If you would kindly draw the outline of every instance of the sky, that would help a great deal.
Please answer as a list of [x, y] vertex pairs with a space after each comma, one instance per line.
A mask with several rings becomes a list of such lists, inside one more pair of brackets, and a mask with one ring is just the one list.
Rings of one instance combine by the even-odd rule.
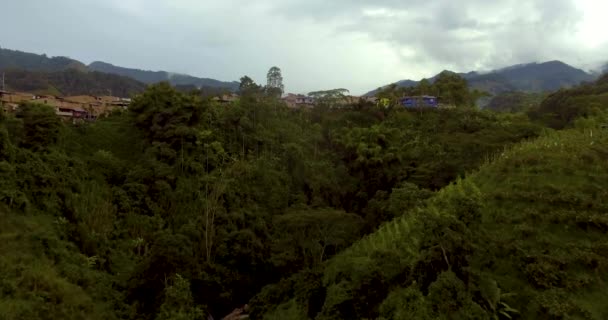
[[276, 65], [282, 69], [286, 91], [298, 93], [335, 88], [347, 88], [354, 94], [362, 94], [383, 85], [404, 79], [419, 79], [432, 76], [445, 69], [461, 72], [491, 70], [515, 64], [557, 60], [588, 70], [608, 61], [608, 0], [296, 0], [0, 0], [0, 47], [56, 56], [68, 56], [86, 63], [102, 61], [125, 67], [175, 72], [233, 82], [246, 75], [265, 85], [267, 69]]

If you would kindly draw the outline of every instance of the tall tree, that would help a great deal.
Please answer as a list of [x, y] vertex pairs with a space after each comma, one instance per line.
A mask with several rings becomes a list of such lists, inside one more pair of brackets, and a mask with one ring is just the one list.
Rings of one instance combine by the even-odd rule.
[[308, 95], [316, 99], [318, 103], [326, 105], [330, 107], [334, 107], [340, 104], [347, 104], [347, 94], [349, 93], [349, 89], [340, 88], [334, 89], [322, 91], [318, 91], [310, 92]]
[[433, 94], [432, 89], [432, 85], [428, 79], [422, 79], [419, 83], [417, 88], [420, 94], [423, 95], [429, 95]]
[[281, 96], [284, 91], [283, 78], [281, 73], [281, 69], [275, 66], [274, 66], [268, 71], [267, 78], [267, 86], [268, 94], [272, 96]]
[[249, 76], [243, 76], [240, 80], [239, 89], [239, 93], [242, 95], [246, 95], [252, 93], [256, 91], [260, 88]]
[[457, 106], [475, 106], [475, 99], [469, 90], [466, 79], [455, 73], [447, 71], [440, 73], [434, 84], [435, 89], [443, 104]]

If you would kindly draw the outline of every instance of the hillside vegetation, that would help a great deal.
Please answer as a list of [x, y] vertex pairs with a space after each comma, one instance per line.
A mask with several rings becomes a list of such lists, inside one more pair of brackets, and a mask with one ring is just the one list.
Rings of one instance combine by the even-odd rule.
[[182, 74], [171, 73], [164, 71], [151, 71], [136, 69], [119, 67], [103, 62], [96, 61], [87, 66], [90, 70], [112, 74], [129, 77], [147, 84], [152, 84], [166, 81], [176, 86], [193, 86], [197, 88], [203, 87], [210, 88], [223, 88], [232, 91], [237, 91], [239, 84], [238, 82], [225, 82], [207, 78], [200, 78]]
[[[164, 83], [153, 85], [134, 98], [128, 112], [117, 113], [96, 122], [74, 125], [62, 124], [51, 107], [24, 104], [16, 115], [0, 115], [0, 310], [3, 319], [203, 319], [212, 316], [217, 320], [248, 303], [251, 319], [606, 319], [607, 242], [606, 199], [608, 167], [608, 142], [601, 111], [574, 120], [568, 131], [554, 131], [530, 120], [526, 113], [497, 113], [472, 107], [475, 95], [457, 75], [446, 73], [441, 81], [411, 90], [437, 90], [451, 99], [452, 109], [406, 109], [394, 104], [378, 105], [362, 103], [338, 108], [322, 103], [309, 110], [290, 110], [274, 93], [243, 76], [240, 99], [231, 105], [218, 104], [195, 93], [183, 93]], [[394, 91], [384, 92], [389, 102]]]
[[14, 50], [0, 48], [0, 70], [15, 69], [44, 72], [53, 72], [62, 71], [70, 69], [76, 69], [82, 71], [86, 71], [86, 67], [82, 62], [65, 57], [49, 57], [45, 54], [41, 55]]
[[519, 317], [526, 319], [605, 319], [608, 315], [606, 280], [608, 261], [607, 217], [608, 173], [608, 135], [606, 131], [572, 131], [548, 134], [534, 141], [523, 143], [499, 155], [496, 160], [482, 166], [478, 172], [449, 186], [421, 205], [380, 228], [377, 232], [359, 241], [329, 262], [323, 272], [301, 283], [295, 280], [295, 293], [287, 287], [269, 287], [253, 302], [266, 305], [269, 295], [285, 302], [268, 311], [265, 319], [483, 319]]
[[14, 69], [4, 71], [7, 82], [7, 90], [18, 91], [39, 94], [44, 94], [60, 96], [81, 95], [112, 95], [122, 97], [130, 97], [144, 91], [146, 85], [130, 78], [97, 72], [84, 72], [73, 69], [53, 72], [30, 71]]
[[576, 121], [582, 118], [597, 118], [608, 121], [606, 110], [606, 106], [608, 103], [608, 74], [605, 74], [593, 83], [589, 83], [570, 89], [562, 89], [550, 95], [536, 108], [529, 111], [530, 116], [534, 119], [544, 122], [548, 126], [553, 128], [560, 129], [574, 126]]
[[492, 97], [484, 108], [495, 111], [504, 112], [525, 112], [538, 107], [542, 101], [546, 98], [547, 94], [532, 93], [528, 93], [513, 91], [515, 92], [505, 92]]
[[[533, 63], [516, 65], [488, 72], [478, 72], [458, 73], [458, 75], [466, 79], [471, 88], [491, 94], [495, 95], [507, 92], [517, 91], [531, 93], [551, 92], [563, 88], [569, 88], [580, 84], [586, 82], [594, 80], [596, 76], [566, 64], [560, 61], [549, 61], [541, 63]], [[395, 83], [398, 88], [405, 87], [414, 87], [422, 81], [403, 80]], [[442, 74], [450, 71], [443, 71], [437, 75], [426, 80], [432, 83]], [[367, 95], [373, 95], [381, 89], [370, 91]]]
[[88, 66], [79, 61], [66, 57], [49, 57], [45, 54], [42, 55], [14, 50], [0, 48], [0, 71], [4, 73], [7, 89], [41, 94], [58, 95], [106, 95], [111, 94], [123, 97], [129, 97], [135, 93], [140, 93], [144, 90], [146, 85], [164, 82], [168, 82], [177, 87], [192, 90], [200, 89], [205, 93], [220, 94], [224, 92], [233, 92], [238, 90], [239, 83], [219, 81], [214, 79], [193, 77], [189, 75], [179, 74], [163, 71], [148, 71], [121, 67], [102, 62], [93, 62]]

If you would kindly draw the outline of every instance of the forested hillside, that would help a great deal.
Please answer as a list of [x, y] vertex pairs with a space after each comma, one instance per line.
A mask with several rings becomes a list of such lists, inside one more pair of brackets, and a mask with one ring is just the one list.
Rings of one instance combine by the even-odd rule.
[[233, 91], [237, 91], [239, 84], [238, 82], [227, 82], [206, 78], [200, 78], [182, 74], [171, 73], [164, 71], [151, 71], [129, 68], [119, 67], [108, 63], [96, 61], [87, 66], [90, 70], [129, 77], [147, 84], [152, 84], [167, 81], [173, 85], [180, 86], [188, 85], [197, 87], [220, 88], [224, 88]]
[[608, 315], [608, 291], [604, 286], [608, 269], [606, 201], [608, 186], [608, 136], [606, 131], [572, 130], [565, 132], [549, 134], [535, 141], [527, 142], [497, 156], [496, 160], [481, 167], [480, 171], [447, 187], [423, 203], [407, 208], [402, 216], [384, 225], [375, 233], [359, 241], [330, 261], [323, 270], [301, 273], [276, 285], [268, 287], [253, 300], [255, 318], [265, 315], [265, 319], [534, 319], [605, 319]]
[[86, 71], [86, 66], [82, 63], [76, 60], [65, 57], [49, 57], [45, 54], [41, 55], [14, 50], [0, 48], [0, 70], [15, 69], [27, 70], [31, 71], [54, 72], [70, 69], [76, 69], [82, 71]]
[[[514, 91], [518, 91], [530, 93], [538, 93], [554, 91], [563, 88], [569, 88], [580, 84], [583, 82], [595, 80], [596, 76], [566, 64], [560, 61], [549, 61], [541, 63], [533, 63], [516, 65], [488, 72], [477, 72], [459, 73], [458, 75], [466, 79], [471, 87], [471, 88], [486, 92], [493, 95]], [[396, 87], [415, 87], [421, 81], [403, 80], [395, 83]], [[432, 83], [445, 71], [437, 75], [426, 80]], [[373, 95], [381, 89], [371, 91], [366, 95]]]
[[49, 72], [39, 71], [31, 71], [15, 69], [9, 69], [4, 72], [6, 83], [6, 89], [11, 90], [39, 94], [44, 94], [60, 96], [79, 95], [112, 95], [122, 97], [130, 97], [135, 94], [143, 92], [146, 85], [130, 78], [97, 72], [85, 72], [73, 69], [69, 69], [62, 71]]
[[560, 129], [573, 126], [577, 120], [584, 120], [585, 118], [601, 116], [602, 119], [608, 120], [606, 112], [606, 107], [608, 104], [608, 74], [605, 74], [593, 83], [589, 83], [570, 89], [562, 89], [548, 96], [537, 108], [534, 108], [528, 112], [532, 118], [543, 122], [548, 126], [553, 128]]
[[205, 93], [214, 93], [233, 92], [238, 89], [239, 83], [219, 81], [214, 79], [193, 77], [193, 76], [162, 71], [154, 72], [120, 67], [102, 62], [93, 62], [88, 66], [79, 61], [66, 57], [49, 57], [45, 54], [37, 54], [0, 48], [0, 72], [4, 73], [7, 89], [41, 94], [58, 95], [106, 95], [111, 94], [123, 97], [129, 97], [135, 93], [141, 93], [147, 84], [152, 84], [166, 81], [179, 88], [201, 89]]
[[208, 319], [219, 319], [247, 303], [251, 319], [413, 319], [606, 318], [608, 243], [605, 200], [608, 180], [608, 137], [602, 128], [604, 105], [571, 123], [569, 131], [555, 132], [522, 113], [496, 113], [473, 108], [475, 94], [458, 75], [446, 74], [434, 84], [413, 90], [437, 90], [451, 99], [452, 109], [404, 109], [390, 102], [394, 90], [385, 92], [387, 105], [361, 104], [335, 108], [321, 104], [310, 110], [290, 110], [269, 91], [249, 82], [241, 84], [241, 98], [232, 105], [220, 105], [194, 94], [179, 92], [166, 83], [153, 85], [134, 99], [128, 112], [118, 113], [96, 122], [74, 126], [61, 123], [50, 108], [42, 105], [23, 105], [18, 114], [0, 116], [0, 296], [0, 314], [6, 319]]
[[[603, 125], [608, 104], [603, 103], [594, 113], [580, 114], [574, 129], [560, 132], [547, 132], [540, 138], [523, 142], [491, 158], [477, 171], [443, 189], [426, 200], [403, 207], [403, 214], [340, 253], [321, 268], [299, 273], [265, 289], [252, 300], [252, 317], [267, 319], [577, 319], [605, 319], [608, 315], [608, 308], [604, 302], [608, 297], [608, 291], [604, 285], [608, 268], [606, 198], [608, 186], [608, 133]], [[557, 94], [591, 100], [601, 93], [604, 84], [602, 79], [597, 82]], [[403, 192], [396, 187], [390, 197]]]
[[538, 107], [548, 94], [534, 93], [528, 93], [513, 91], [511, 92], [505, 92], [492, 97], [484, 108], [490, 110], [502, 112], [524, 112]]

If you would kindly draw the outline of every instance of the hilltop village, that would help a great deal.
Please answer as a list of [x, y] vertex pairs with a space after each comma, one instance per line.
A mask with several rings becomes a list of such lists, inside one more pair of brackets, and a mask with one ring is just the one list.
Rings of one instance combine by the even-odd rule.
[[[19, 109], [19, 105], [25, 103], [31, 103], [48, 105], [55, 109], [56, 114], [64, 120], [75, 122], [81, 120], [95, 120], [100, 117], [106, 116], [116, 110], [127, 110], [132, 100], [131, 98], [127, 98], [112, 96], [79, 95], [62, 97], [51, 95], [43, 95], [31, 93], [6, 91], [0, 90], [0, 105], [5, 113], [14, 113]], [[319, 102], [318, 98], [313, 97], [306, 95], [290, 93], [281, 98], [287, 107], [294, 109], [299, 108], [312, 108]], [[405, 97], [400, 100], [401, 104], [405, 107], [438, 107], [437, 98], [429, 96], [422, 96], [418, 97]], [[353, 105], [362, 102], [375, 104], [382, 102], [377, 97], [371, 97], [343, 96], [335, 100], [335, 104], [339, 106]], [[231, 104], [237, 102], [241, 96], [235, 93], [225, 94], [214, 97], [210, 100], [222, 104]]]
[[50, 95], [40, 95], [22, 92], [18, 92], [0, 91], [0, 103], [5, 113], [14, 113], [19, 109], [19, 105], [25, 103], [32, 103], [48, 105], [54, 108], [57, 115], [64, 120], [74, 121], [81, 120], [93, 120], [105, 115], [109, 114], [113, 111], [119, 109], [126, 110], [131, 102], [131, 98], [123, 98], [112, 96], [102, 96], [84, 95], [61, 97]]

